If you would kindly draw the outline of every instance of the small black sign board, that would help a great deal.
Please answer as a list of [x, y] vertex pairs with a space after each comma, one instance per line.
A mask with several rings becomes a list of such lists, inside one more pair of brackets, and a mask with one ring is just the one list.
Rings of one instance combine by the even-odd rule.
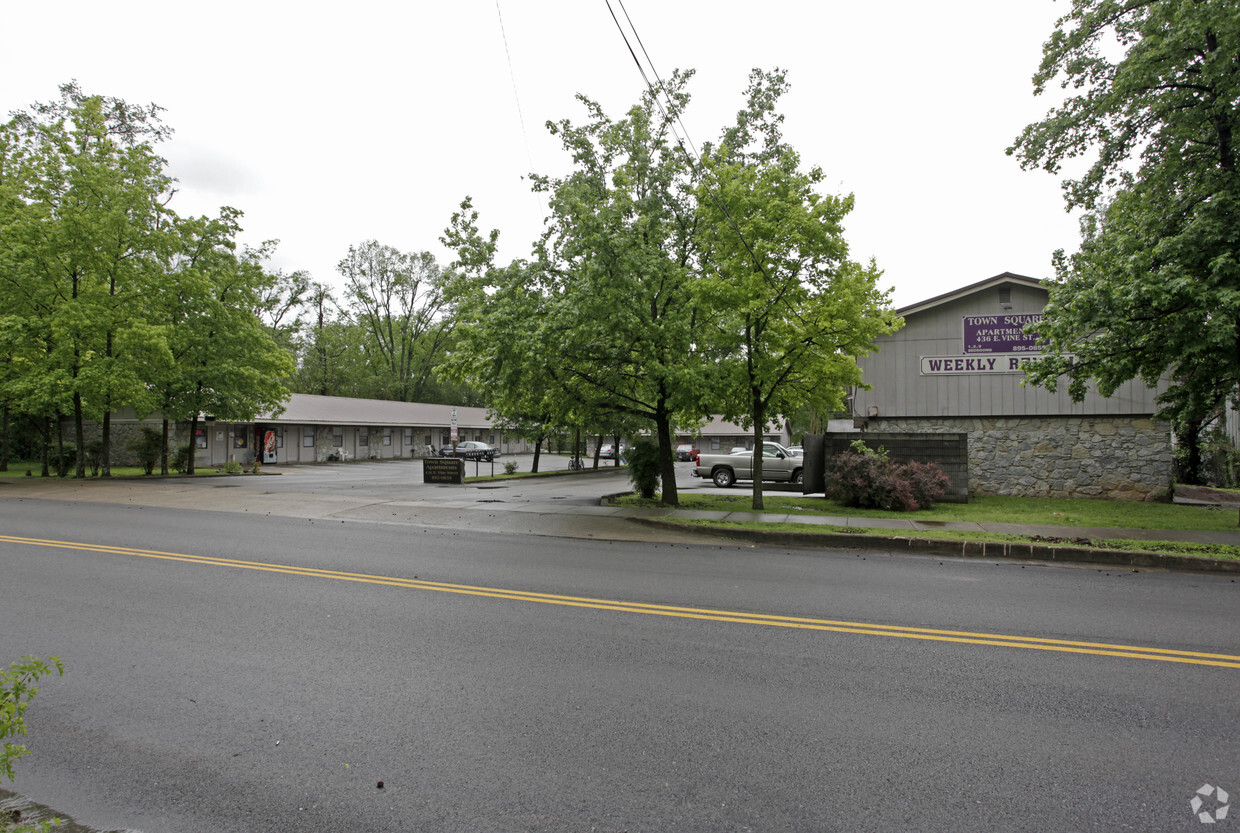
[[465, 475], [465, 464], [463, 460], [451, 458], [423, 458], [423, 471], [424, 483], [463, 484]]

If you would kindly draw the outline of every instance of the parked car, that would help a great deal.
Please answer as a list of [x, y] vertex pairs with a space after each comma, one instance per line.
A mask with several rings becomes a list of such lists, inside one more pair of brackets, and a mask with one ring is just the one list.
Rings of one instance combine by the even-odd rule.
[[699, 455], [699, 450], [691, 444], [680, 444], [674, 450], [674, 459], [678, 461], [696, 461]]
[[[602, 459], [615, 459], [617, 455], [616, 445], [612, 444], [603, 444], [599, 450], [599, 457]], [[619, 454], [622, 459], [627, 448], [623, 444], [619, 448]]]
[[439, 453], [444, 457], [457, 457], [465, 459], [478, 459], [489, 461], [503, 456], [499, 449], [479, 441], [463, 441], [458, 443], [455, 450], [450, 446], [444, 446]]
[[[731, 487], [737, 480], [753, 480], [755, 451], [725, 455], [711, 454], [700, 455], [693, 472], [695, 476], [712, 480], [717, 487], [724, 488]], [[764, 442], [759, 453], [762, 458], [762, 480], [767, 481], [779, 481], [801, 484], [803, 480], [803, 460], [790, 455], [787, 449], [774, 442]]]

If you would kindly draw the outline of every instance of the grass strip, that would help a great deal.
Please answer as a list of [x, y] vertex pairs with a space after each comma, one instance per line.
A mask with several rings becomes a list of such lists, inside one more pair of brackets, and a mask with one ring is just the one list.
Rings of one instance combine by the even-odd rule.
[[833, 533], [871, 536], [877, 538], [903, 538], [976, 541], [989, 543], [1060, 544], [1067, 546], [1087, 546], [1091, 548], [1240, 560], [1240, 546], [1217, 544], [1202, 544], [1189, 542], [1122, 539], [1090, 539], [1086, 542], [1076, 539], [1048, 539], [1041, 537], [968, 530], [894, 530], [882, 528], [823, 525], [786, 524], [767, 522], [735, 522], [701, 519], [663, 518], [664, 522], [688, 525], [710, 529], [738, 529], [802, 533], [800, 534]]
[[[846, 507], [821, 497], [801, 495], [765, 494], [763, 512], [797, 515], [982, 523], [993, 522], [1066, 526], [1142, 529], [1236, 531], [1240, 517], [1236, 510], [1217, 507], [1166, 503], [1104, 500], [1000, 497], [974, 497], [966, 504], [940, 504], [930, 509], [911, 513]], [[741, 512], [753, 511], [751, 495], [681, 494], [679, 504], [680, 509]], [[661, 506], [657, 501], [643, 501], [634, 494], [616, 498], [615, 504], [625, 506]]]

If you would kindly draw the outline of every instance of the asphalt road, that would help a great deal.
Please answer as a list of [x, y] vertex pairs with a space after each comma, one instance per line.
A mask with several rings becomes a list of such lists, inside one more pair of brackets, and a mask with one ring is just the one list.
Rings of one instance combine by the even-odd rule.
[[[1239, 813], [1205, 828], [1189, 808], [1196, 789], [1210, 783], [1240, 797], [1240, 647], [1239, 586], [1229, 578], [968, 561], [851, 551], [793, 552], [708, 543], [593, 540], [537, 535], [545, 514], [525, 513], [521, 530], [484, 523], [478, 493], [439, 491], [435, 526], [394, 513], [423, 508], [433, 494], [357, 465], [281, 477], [241, 479], [230, 489], [204, 483], [58, 499], [0, 496], [0, 657], [59, 654], [67, 674], [46, 681], [29, 711], [29, 749], [13, 789], [92, 825], [149, 831], [744, 831], [1226, 830]], [[504, 500], [554, 501], [564, 485], [510, 490]], [[560, 500], [588, 500], [580, 482]]]

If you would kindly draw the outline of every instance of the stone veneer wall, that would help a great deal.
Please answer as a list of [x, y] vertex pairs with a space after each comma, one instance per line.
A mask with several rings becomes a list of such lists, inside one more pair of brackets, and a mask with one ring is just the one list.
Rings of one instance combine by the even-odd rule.
[[[116, 420], [111, 425], [111, 449], [110, 462], [112, 466], [136, 466], [140, 465], [137, 455], [131, 450], [131, 446], [142, 438], [142, 428], [149, 428], [162, 434], [162, 425], [156, 422], [144, 423]], [[188, 423], [174, 423], [169, 426], [169, 456], [174, 455], [178, 446], [187, 443]], [[85, 419], [83, 427], [85, 443], [102, 440], [102, 425]], [[75, 427], [71, 418], [61, 422], [62, 435], [66, 444], [73, 444], [75, 440]]]
[[1171, 490], [1172, 444], [1169, 425], [1139, 416], [1029, 417], [927, 418], [869, 418], [868, 430], [888, 432], [968, 432], [969, 488], [972, 494], [1035, 497], [1094, 497], [1133, 500], [1153, 500], [1164, 496]]

